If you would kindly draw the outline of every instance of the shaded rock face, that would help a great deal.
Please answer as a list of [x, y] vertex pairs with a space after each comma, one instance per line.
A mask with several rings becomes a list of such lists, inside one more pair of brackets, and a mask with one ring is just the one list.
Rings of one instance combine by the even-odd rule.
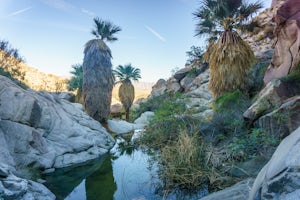
[[300, 127], [282, 141], [273, 155], [271, 159], [264, 167], [260, 172], [257, 177], [254, 183], [251, 191], [249, 196], [249, 200], [272, 199], [300, 199], [300, 157], [299, 153], [300, 149]]
[[64, 167], [94, 159], [108, 151], [114, 145], [114, 140], [99, 123], [80, 110], [76, 104], [72, 104], [66, 101], [55, 98], [52, 94], [30, 91], [26, 91], [16, 85], [7, 78], [0, 76], [0, 150], [1, 153], [0, 158], [1, 163], [5, 163], [10, 166], [12, 170], [15, 168], [23, 168], [29, 166], [41, 169], [56, 168]]
[[35, 199], [38, 200], [54, 200], [56, 196], [52, 193], [43, 185], [30, 180], [19, 178], [11, 174], [4, 178], [0, 178], [0, 199], [4, 198], [4, 199], [25, 200]]
[[275, 33], [277, 37], [277, 41], [275, 43], [275, 51], [272, 60], [271, 64], [268, 68], [265, 74], [264, 80], [265, 84], [269, 82], [275, 78], [279, 78], [288, 74], [295, 68], [298, 66], [300, 59], [300, 49], [299, 51], [300, 43], [300, 2], [297, 0], [287, 0], [279, 9], [275, 17], [276, 27]]
[[254, 181], [253, 179], [247, 179], [245, 180], [240, 182], [232, 186], [220, 191], [216, 192], [204, 197], [205, 198], [201, 198], [201, 200], [247, 200], [249, 195], [250, 189], [251, 188]]
[[284, 138], [285, 137], [290, 133], [297, 129], [300, 125], [300, 96], [296, 96], [294, 97], [289, 99], [277, 109], [272, 112], [265, 115], [258, 119], [254, 124], [255, 127], [262, 128], [274, 137]]
[[252, 122], [256, 120], [260, 117], [273, 111], [277, 108], [278, 108], [288, 99], [294, 96], [300, 95], [300, 90], [296, 88], [300, 87], [299, 82], [290, 83], [289, 81], [284, 81], [277, 79], [268, 83], [264, 89], [260, 92], [257, 99], [251, 106], [243, 115], [248, 121]]

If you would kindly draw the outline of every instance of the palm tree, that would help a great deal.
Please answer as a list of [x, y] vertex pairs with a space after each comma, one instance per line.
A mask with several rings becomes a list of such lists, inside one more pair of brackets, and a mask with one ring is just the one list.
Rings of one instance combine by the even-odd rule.
[[114, 75], [118, 78], [118, 82], [122, 83], [121, 84], [119, 88], [119, 92], [118, 94], [121, 102], [125, 110], [126, 117], [126, 121], [129, 121], [129, 110], [133, 102], [135, 95], [134, 87], [131, 81], [131, 80], [135, 80], [136, 81], [141, 78], [140, 73], [140, 69], [132, 67], [131, 64], [128, 64], [124, 66], [120, 65], [115, 69], [117, 70], [113, 70]]
[[114, 78], [112, 73], [112, 69], [111, 58], [112, 58], [111, 51], [104, 41], [114, 42], [118, 39], [113, 35], [122, 30], [119, 26], [115, 26], [110, 22], [101, 20], [98, 18], [94, 18], [95, 26], [91, 33], [97, 38], [91, 40], [86, 43], [84, 51], [83, 70], [83, 87], [82, 89], [84, 105], [86, 112], [92, 117], [100, 122], [106, 122], [108, 117], [110, 113], [110, 106], [111, 102], [112, 90], [114, 83]]
[[78, 102], [82, 103], [82, 89], [83, 75], [83, 71], [82, 64], [74, 64], [76, 65], [72, 65], [73, 71], [69, 72], [73, 75], [69, 81], [68, 80], [69, 85], [68, 89], [71, 91], [77, 91], [76, 97], [75, 101]]
[[[199, 21], [196, 30], [196, 35], [209, 35], [210, 44], [208, 50], [204, 56], [205, 60], [209, 62], [210, 68], [210, 81], [209, 86], [213, 93], [214, 97], [217, 97], [227, 92], [232, 92], [237, 89], [246, 92], [248, 79], [247, 80], [248, 71], [255, 61], [255, 57], [253, 52], [248, 44], [244, 42], [235, 30], [246, 30], [249, 17], [260, 9], [262, 8], [262, 3], [258, 2], [248, 4], [241, 0], [203, 0], [202, 5], [194, 14]], [[218, 35], [220, 35], [218, 41], [216, 42]]]

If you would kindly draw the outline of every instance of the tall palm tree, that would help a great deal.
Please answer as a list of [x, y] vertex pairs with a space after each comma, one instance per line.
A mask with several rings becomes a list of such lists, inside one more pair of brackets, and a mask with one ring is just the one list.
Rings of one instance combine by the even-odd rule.
[[115, 69], [117, 70], [113, 70], [114, 75], [118, 78], [118, 82], [122, 83], [121, 84], [119, 88], [119, 92], [118, 94], [121, 102], [125, 110], [126, 117], [126, 121], [129, 121], [129, 110], [133, 102], [135, 95], [134, 87], [131, 81], [132, 80], [136, 80], [136, 81], [141, 78], [140, 71], [140, 69], [132, 67], [131, 64], [128, 64], [124, 66], [120, 65]]
[[112, 90], [114, 83], [114, 78], [112, 73], [112, 69], [111, 58], [112, 58], [111, 51], [104, 41], [112, 42], [118, 39], [113, 35], [122, 30], [121, 28], [112, 24], [111, 22], [107, 21], [100, 20], [99, 18], [94, 18], [95, 26], [91, 33], [97, 38], [91, 40], [86, 43], [84, 51], [83, 70], [83, 87], [82, 89], [84, 105], [86, 112], [92, 117], [100, 122], [106, 122], [108, 117], [110, 113], [110, 106], [111, 102]]
[[[232, 92], [237, 89], [246, 92], [247, 88], [247, 80], [248, 71], [255, 61], [255, 57], [253, 52], [248, 44], [244, 42], [235, 30], [244, 30], [247, 26], [249, 17], [262, 8], [262, 3], [257, 1], [257, 2], [248, 4], [241, 0], [203, 0], [201, 6], [194, 14], [199, 21], [196, 28], [196, 35], [209, 35], [210, 44], [209, 48], [204, 57], [207, 62], [208, 60], [210, 67], [210, 81], [209, 86], [213, 93], [214, 97], [217, 97], [227, 92]], [[213, 42], [217, 40], [218, 35], [220, 35], [217, 42]]]

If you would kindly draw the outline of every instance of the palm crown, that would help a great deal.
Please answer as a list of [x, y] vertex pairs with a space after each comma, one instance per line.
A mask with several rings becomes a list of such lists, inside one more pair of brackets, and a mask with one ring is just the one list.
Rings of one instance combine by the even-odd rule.
[[98, 18], [94, 18], [95, 26], [91, 33], [102, 40], [112, 41], [111, 42], [118, 40], [117, 39], [114, 35], [116, 33], [122, 30], [121, 29], [119, 26], [116, 26], [112, 24], [112, 23], [108, 21], [104, 21]]
[[117, 70], [113, 70], [114, 75], [118, 78], [120, 82], [127, 82], [132, 80], [136, 80], [136, 81], [141, 78], [140, 71], [140, 69], [132, 67], [131, 64], [129, 64], [122, 66], [123, 65], [119, 65], [116, 69]]
[[261, 2], [258, 1], [254, 3], [247, 3], [242, 0], [201, 0], [201, 6], [194, 14], [199, 21], [196, 28], [196, 35], [210, 35], [212, 39], [217, 37], [219, 34], [225, 30], [231, 30], [234, 28], [243, 28], [248, 18], [253, 14], [263, 7]]

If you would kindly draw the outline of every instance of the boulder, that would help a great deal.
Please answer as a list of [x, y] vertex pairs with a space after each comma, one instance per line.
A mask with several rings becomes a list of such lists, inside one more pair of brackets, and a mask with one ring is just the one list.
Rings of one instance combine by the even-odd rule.
[[[285, 76], [298, 66], [300, 59], [300, 53], [299, 49], [300, 45], [300, 9], [299, 11], [300, 4], [299, 0], [286, 0], [278, 10], [275, 19], [276, 25], [275, 34], [277, 37], [277, 41], [275, 45], [275, 49], [273, 57], [271, 63], [266, 72], [264, 78], [264, 83], [266, 84], [272, 80], [281, 77]], [[276, 2], [272, 2], [275, 4]]]
[[202, 198], [200, 199], [203, 200], [247, 200], [249, 195], [250, 189], [254, 181], [254, 179], [247, 179], [245, 180], [240, 182], [230, 187], [226, 188], [223, 190], [210, 194], [209, 195]]
[[127, 122], [122, 120], [108, 120], [107, 123], [109, 130], [112, 132], [120, 135], [132, 132], [133, 131], [136, 129], [138, 129], [143, 128], [138, 126], [132, 123]]
[[193, 82], [195, 78], [193, 77], [188, 76], [184, 77], [180, 82], [180, 85], [185, 91], [190, 87]]
[[200, 87], [201, 85], [209, 82], [209, 69], [206, 70], [193, 79], [193, 82], [188, 86], [190, 87], [185, 88], [185, 91], [188, 92], [192, 91]]
[[182, 88], [180, 84], [177, 79], [171, 77], [167, 82], [167, 91], [174, 92], [181, 92], [182, 90]]
[[252, 122], [262, 116], [270, 112], [275, 108], [280, 106], [284, 101], [293, 95], [288, 92], [287, 85], [282, 82], [281, 80], [277, 79], [268, 83], [264, 89], [260, 92], [256, 101], [245, 111], [243, 115], [248, 121]]
[[156, 83], [152, 88], [151, 95], [149, 96], [154, 97], [155, 97], [163, 94], [167, 89], [167, 81], [163, 79], [159, 79]]
[[34, 200], [32, 199], [41, 200], [53, 200], [55, 199], [55, 195], [51, 192], [43, 185], [39, 183], [33, 181], [20, 178], [10, 174], [8, 177], [4, 178], [0, 178], [0, 199], [4, 199], [25, 200]]
[[295, 130], [300, 126], [300, 96], [296, 96], [289, 99], [284, 103], [277, 109], [272, 112], [265, 115], [259, 118], [254, 124], [255, 127], [262, 128], [269, 134], [273, 136], [275, 138], [283, 138]]
[[173, 77], [179, 82], [189, 73], [190, 69], [191, 68], [183, 68], [179, 70], [174, 74], [174, 76]]
[[249, 196], [249, 200], [270, 199], [299, 199], [300, 197], [300, 157], [299, 150], [300, 152], [300, 126], [291, 134], [284, 139], [280, 144], [274, 153], [271, 159], [264, 167], [257, 176], [252, 188]]
[[30, 90], [25, 90], [19, 87], [6, 77], [0, 76], [0, 145], [0, 161], [14, 168], [16, 167], [21, 168], [33, 167], [41, 169], [59, 168], [85, 162], [89, 160], [97, 158], [107, 152], [114, 145], [114, 140], [101, 125], [100, 123], [94, 120], [81, 110], [79, 109], [77, 104], [73, 104], [67, 101], [58, 98], [46, 92], [37, 92]]
[[140, 124], [138, 125], [144, 126], [148, 124], [151, 119], [152, 118], [153, 118], [155, 114], [153, 113], [155, 112], [147, 111], [143, 113], [142, 112], [141, 116], [134, 121], [135, 124]]
[[201, 85], [195, 89], [190, 91], [186, 93], [185, 94], [186, 97], [198, 98], [202, 98], [207, 100], [209, 101], [213, 99], [212, 94], [209, 90], [208, 87], [208, 83], [208, 82]]

